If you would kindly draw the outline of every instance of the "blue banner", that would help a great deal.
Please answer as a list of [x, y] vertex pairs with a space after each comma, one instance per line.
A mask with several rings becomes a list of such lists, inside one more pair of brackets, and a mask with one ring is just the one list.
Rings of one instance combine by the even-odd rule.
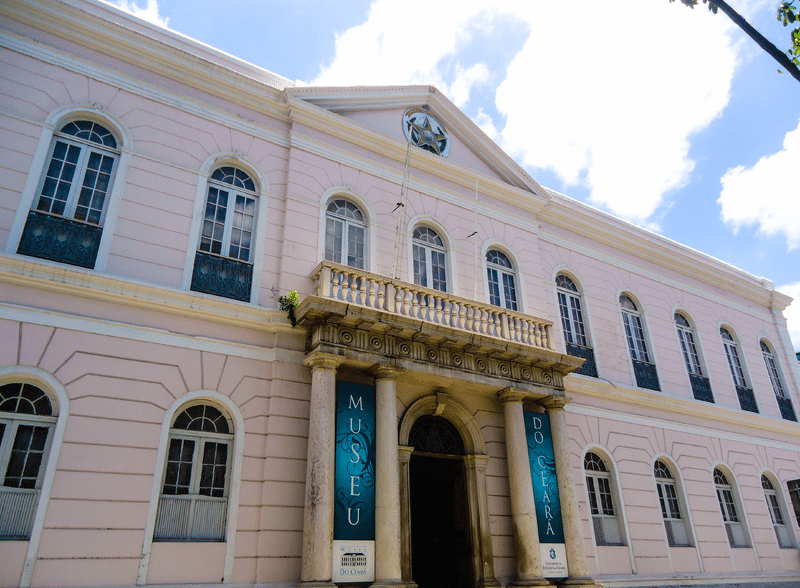
[[334, 540], [375, 540], [375, 387], [337, 381], [336, 416], [336, 448]]
[[537, 519], [539, 534], [539, 540], [541, 544], [564, 544], [564, 536], [554, 454], [549, 417], [545, 414], [528, 412], [524, 412], [525, 424]]

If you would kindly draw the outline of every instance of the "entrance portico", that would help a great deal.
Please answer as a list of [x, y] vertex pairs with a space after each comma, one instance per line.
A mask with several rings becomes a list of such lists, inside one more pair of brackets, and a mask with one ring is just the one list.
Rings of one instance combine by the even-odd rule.
[[[587, 576], [577, 507], [566, 446], [562, 377], [581, 366], [582, 360], [555, 352], [549, 345], [550, 321], [495, 308], [325, 262], [311, 276], [318, 279], [317, 295], [307, 297], [296, 310], [298, 319], [308, 332], [306, 365], [312, 368], [311, 404], [302, 571], [304, 585], [332, 585], [332, 541], [333, 484], [326, 485], [327, 475], [335, 469], [332, 441], [327, 441], [336, 419], [333, 399], [337, 380], [374, 381], [376, 403], [375, 474], [375, 586], [415, 585], [436, 588], [436, 580], [424, 575], [422, 562], [415, 568], [412, 556], [426, 527], [415, 522], [413, 508], [426, 509], [415, 495], [414, 482], [435, 471], [444, 486], [436, 491], [464, 497], [464, 507], [441, 519], [453, 522], [447, 533], [460, 533], [454, 556], [463, 568], [452, 570], [449, 585], [498, 586], [486, 470], [493, 466], [493, 509], [509, 500], [517, 585], [543, 585], [552, 583], [543, 577], [523, 418], [523, 403], [537, 411], [545, 407], [551, 418], [560, 492], [564, 506], [564, 526], [571, 585], [595, 585]], [[457, 432], [463, 444], [463, 455], [416, 451], [410, 441], [411, 430], [421, 417], [441, 418]], [[482, 430], [491, 430], [492, 443], [506, 445], [507, 490], [497, 484], [506, 484], [501, 457], [489, 458]], [[492, 425], [476, 423], [476, 402]]]

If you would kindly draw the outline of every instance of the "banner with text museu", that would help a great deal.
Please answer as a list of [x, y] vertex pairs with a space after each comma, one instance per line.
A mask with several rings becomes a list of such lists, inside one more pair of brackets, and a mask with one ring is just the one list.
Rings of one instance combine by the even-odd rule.
[[559, 578], [568, 577], [568, 571], [560, 500], [556, 475], [555, 460], [549, 417], [545, 414], [528, 412], [524, 412], [525, 425], [533, 488], [544, 577], [549, 578]]
[[375, 387], [339, 381], [337, 385], [336, 405], [335, 490], [333, 559], [333, 582], [374, 582], [375, 494]]

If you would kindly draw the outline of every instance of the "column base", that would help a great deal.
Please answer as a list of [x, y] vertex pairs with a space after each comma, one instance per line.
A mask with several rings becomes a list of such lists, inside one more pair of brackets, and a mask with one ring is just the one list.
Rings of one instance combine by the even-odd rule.
[[588, 577], [571, 577], [559, 583], [558, 585], [567, 588], [603, 588], [603, 585], [595, 582], [592, 578]]
[[488, 578], [478, 582], [478, 588], [501, 588], [501, 583], [494, 578]]
[[544, 578], [526, 578], [520, 579], [518, 578], [511, 583], [512, 586], [547, 586], [551, 585], [550, 581]]
[[301, 581], [299, 585], [302, 588], [336, 588], [336, 584], [335, 584], [330, 581]]

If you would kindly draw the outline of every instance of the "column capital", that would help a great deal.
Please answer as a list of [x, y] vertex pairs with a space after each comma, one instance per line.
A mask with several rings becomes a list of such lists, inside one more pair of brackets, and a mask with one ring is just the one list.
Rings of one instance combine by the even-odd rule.
[[412, 454], [414, 450], [414, 447], [401, 445], [398, 445], [398, 459], [399, 463], [404, 464], [410, 463], [409, 462]]
[[389, 364], [377, 363], [372, 366], [367, 372], [370, 375], [377, 380], [380, 379], [396, 379], [401, 373], [405, 371], [405, 368], [400, 367]]
[[305, 366], [313, 368], [320, 368], [335, 371], [345, 360], [345, 358], [341, 356], [319, 351], [315, 351], [307, 355], [303, 362]]
[[570, 403], [571, 400], [572, 399], [564, 396], [549, 396], [539, 401], [538, 404], [546, 409], [548, 412], [554, 410], [563, 410], [566, 405]]
[[500, 390], [498, 393], [499, 400], [504, 404], [518, 402], [522, 402], [528, 395], [525, 391], [511, 387]]

